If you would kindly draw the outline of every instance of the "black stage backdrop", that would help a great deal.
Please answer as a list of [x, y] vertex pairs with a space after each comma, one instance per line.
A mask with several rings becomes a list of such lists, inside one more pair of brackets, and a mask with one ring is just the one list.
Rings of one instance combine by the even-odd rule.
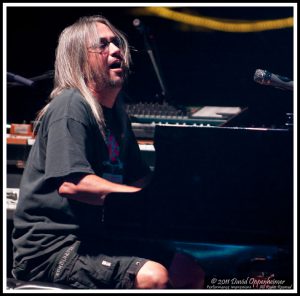
[[[49, 7], [45, 6], [35, 7], [22, 7], [7, 7], [6, 35], [7, 71], [28, 78], [36, 77], [53, 70], [55, 51], [59, 34], [67, 26], [71, 24], [81, 16], [99, 14], [105, 16], [118, 28], [126, 34], [131, 45], [137, 51], [132, 51], [133, 62], [131, 75], [125, 88], [129, 96], [128, 101], [131, 102], [160, 100], [161, 88], [145, 46], [142, 35], [133, 24], [134, 19], [139, 18], [146, 27], [147, 36], [151, 38], [157, 61], [168, 95], [167, 100], [183, 105], [197, 105], [242, 106], [254, 110], [253, 114], [268, 124], [275, 123], [282, 114], [293, 111], [293, 92], [285, 91], [268, 86], [259, 85], [252, 80], [256, 69], [263, 69], [293, 79], [294, 63], [293, 55], [294, 47], [294, 27], [247, 33], [225, 32], [192, 26], [137, 11], [135, 7]], [[28, 122], [34, 120], [37, 112], [45, 103], [52, 87], [52, 78], [39, 81], [35, 88], [7, 85], [7, 123]], [[182, 6], [173, 8], [174, 10], [195, 15], [236, 22], [245, 21], [282, 19], [293, 16], [293, 7], [252, 7], [239, 6], [233, 7], [212, 5], [208, 7], [186, 7]]]

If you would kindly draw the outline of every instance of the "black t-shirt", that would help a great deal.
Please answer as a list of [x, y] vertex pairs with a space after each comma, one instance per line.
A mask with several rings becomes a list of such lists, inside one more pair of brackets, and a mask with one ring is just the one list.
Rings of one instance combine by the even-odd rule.
[[[26, 262], [35, 258], [45, 258], [69, 245], [78, 239], [82, 241], [97, 238], [101, 231], [101, 211], [102, 207], [89, 205], [81, 202], [73, 201], [58, 194], [58, 184], [68, 176], [72, 174], [95, 174], [102, 177], [113, 176], [116, 163], [118, 169], [117, 174], [121, 171], [123, 183], [128, 184], [146, 175], [150, 171], [142, 159], [127, 116], [116, 103], [113, 109], [104, 111], [107, 124], [108, 137], [103, 138], [96, 121], [89, 106], [79, 92], [74, 89], [63, 90], [60, 95], [53, 99], [41, 122], [35, 142], [29, 155], [20, 186], [20, 194], [14, 218], [13, 244], [14, 248], [14, 265], [26, 270]], [[113, 144], [107, 139], [113, 135]]]

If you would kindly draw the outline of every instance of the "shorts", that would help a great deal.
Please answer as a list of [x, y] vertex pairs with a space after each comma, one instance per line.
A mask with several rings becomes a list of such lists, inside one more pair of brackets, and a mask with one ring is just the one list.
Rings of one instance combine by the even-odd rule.
[[[172, 256], [166, 256], [166, 252], [161, 252], [156, 248], [157, 253], [153, 252], [153, 247], [147, 243], [146, 248], [139, 242], [134, 244], [123, 241], [115, 241], [103, 242], [99, 246], [77, 242], [71, 246], [63, 250], [57, 258], [51, 273], [51, 280], [55, 283], [64, 284], [76, 289], [130, 289], [134, 288], [135, 279], [137, 274], [140, 269], [148, 260], [152, 260], [160, 262], [165, 265], [168, 265], [167, 261], [169, 262]], [[137, 255], [144, 255], [147, 257], [140, 257]], [[159, 257], [163, 258], [163, 263]]]

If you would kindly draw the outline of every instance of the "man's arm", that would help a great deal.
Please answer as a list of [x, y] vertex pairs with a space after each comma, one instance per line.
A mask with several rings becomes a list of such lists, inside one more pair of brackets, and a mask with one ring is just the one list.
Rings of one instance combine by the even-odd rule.
[[98, 176], [91, 174], [87, 174], [89, 175], [74, 176], [65, 181], [60, 185], [58, 190], [59, 194], [65, 197], [81, 202], [93, 205], [103, 205], [106, 195], [113, 192], [136, 192], [141, 190], [141, 187], [129, 186], [111, 182], [105, 179]]

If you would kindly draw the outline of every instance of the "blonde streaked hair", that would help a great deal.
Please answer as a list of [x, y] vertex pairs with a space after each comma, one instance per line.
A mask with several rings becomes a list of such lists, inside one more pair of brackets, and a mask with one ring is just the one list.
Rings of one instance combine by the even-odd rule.
[[[99, 34], [96, 25], [98, 23], [102, 23], [109, 27], [112, 32], [120, 39], [121, 43], [120, 49], [123, 57], [124, 68], [128, 70], [131, 60], [129, 46], [126, 38], [123, 33], [117, 29], [105, 18], [96, 14], [95, 16], [90, 16], [82, 17], [72, 25], [65, 28], [60, 35], [56, 52], [54, 83], [54, 87], [49, 97], [49, 103], [38, 113], [37, 122], [41, 119], [47, 110], [51, 101], [65, 89], [71, 88], [75, 88], [79, 90], [91, 108], [93, 114], [99, 125], [102, 134], [105, 126], [102, 109], [90, 90], [87, 84], [94, 81], [95, 74], [88, 62], [88, 49], [89, 43], [99, 40]], [[102, 69], [98, 69], [98, 77], [101, 77]]]

